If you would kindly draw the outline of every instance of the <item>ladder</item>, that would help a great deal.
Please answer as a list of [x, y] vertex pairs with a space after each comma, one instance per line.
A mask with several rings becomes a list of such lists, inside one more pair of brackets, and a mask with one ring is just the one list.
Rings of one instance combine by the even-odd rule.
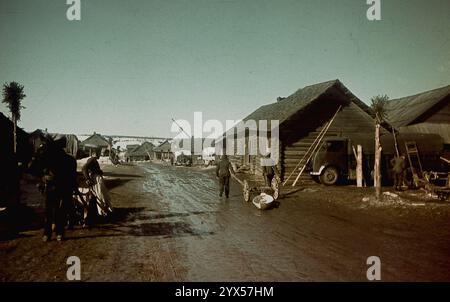
[[405, 145], [406, 152], [413, 176], [413, 179], [416, 186], [420, 185], [419, 184], [419, 175], [418, 173], [419, 171], [421, 176], [423, 173], [423, 171], [420, 159], [419, 153], [416, 142], [414, 141], [407, 141], [406, 140]]
[[294, 169], [286, 179], [283, 183], [283, 187], [287, 183], [293, 174], [297, 171], [299, 172], [295, 180], [292, 185], [294, 187], [298, 181], [300, 177], [306, 168], [313, 155], [314, 155], [317, 149], [320, 145], [329, 128], [340, 110], [342, 106], [339, 107], [333, 116], [325, 125], [321, 130], [319, 134], [315, 139]]

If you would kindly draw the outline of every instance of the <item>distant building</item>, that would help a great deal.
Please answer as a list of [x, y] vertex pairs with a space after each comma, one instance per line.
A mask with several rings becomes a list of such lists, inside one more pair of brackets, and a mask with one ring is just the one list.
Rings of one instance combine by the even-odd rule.
[[143, 144], [135, 146], [133, 149], [128, 150], [128, 145], [127, 147], [126, 161], [148, 161], [153, 159], [154, 158], [154, 154], [153, 150], [155, 146], [150, 142], [144, 142]]
[[93, 151], [100, 150], [101, 154], [99, 155], [104, 156], [108, 156], [110, 153], [112, 145], [112, 142], [108, 139], [99, 134], [94, 132], [95, 133], [83, 141], [80, 144], [83, 151], [91, 155]]
[[159, 160], [163, 160], [167, 161], [171, 159], [174, 155], [171, 149], [171, 143], [167, 140], [166, 140], [158, 146], [153, 149], [154, 157], [155, 159]]
[[413, 133], [436, 134], [441, 135], [447, 150], [450, 150], [450, 85], [444, 87], [414, 95], [389, 101], [387, 104], [387, 113], [388, 121], [401, 133]]

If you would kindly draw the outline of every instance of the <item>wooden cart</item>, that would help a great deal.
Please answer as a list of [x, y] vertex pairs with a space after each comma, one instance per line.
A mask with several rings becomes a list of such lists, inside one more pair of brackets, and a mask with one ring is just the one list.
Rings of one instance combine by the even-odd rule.
[[243, 196], [245, 201], [248, 202], [252, 200], [256, 195], [258, 195], [263, 192], [269, 194], [276, 200], [279, 198], [280, 194], [280, 179], [277, 177], [272, 178], [271, 187], [260, 185], [260, 183], [256, 181], [252, 181], [244, 180], [243, 183]]

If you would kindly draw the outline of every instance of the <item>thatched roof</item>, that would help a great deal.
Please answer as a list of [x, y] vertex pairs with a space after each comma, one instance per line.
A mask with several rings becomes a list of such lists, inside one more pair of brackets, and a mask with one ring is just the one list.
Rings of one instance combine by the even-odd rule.
[[412, 124], [435, 106], [441, 103], [446, 97], [450, 96], [450, 85], [444, 87], [428, 91], [418, 94], [410, 96], [389, 101], [386, 106], [387, 116], [388, 121], [395, 127], [400, 127]]
[[152, 152], [155, 146], [150, 142], [144, 142], [143, 144], [139, 145], [135, 148], [132, 150], [127, 152], [127, 155], [130, 156], [148, 156], [150, 151], [151, 152]]
[[171, 152], [171, 143], [167, 140], [166, 140], [158, 146], [154, 148], [153, 147], [153, 151], [158, 152]]
[[132, 144], [130, 145], [126, 145], [126, 148], [127, 152], [131, 152], [140, 146], [139, 144]]
[[95, 133], [89, 137], [81, 143], [82, 145], [86, 147], [97, 148], [106, 148], [110, 146], [110, 142], [104, 137], [97, 133]]
[[335, 80], [308, 86], [298, 90], [293, 94], [274, 103], [262, 106], [244, 119], [244, 121], [251, 120], [259, 121], [260, 120], [279, 120], [280, 125], [294, 115], [303, 110], [307, 109], [307, 107], [319, 99], [320, 97], [333, 92], [332, 90], [337, 90], [343, 94], [361, 108], [369, 114], [373, 116], [373, 113], [369, 106], [368, 106], [360, 100], [354, 95], [337, 79]]

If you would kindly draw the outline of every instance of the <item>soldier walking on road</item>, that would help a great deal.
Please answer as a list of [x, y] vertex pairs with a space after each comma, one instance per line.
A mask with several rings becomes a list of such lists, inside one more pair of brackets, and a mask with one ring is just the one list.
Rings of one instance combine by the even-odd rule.
[[216, 171], [216, 175], [219, 179], [220, 189], [219, 195], [221, 198], [224, 190], [226, 198], [229, 198], [229, 182], [231, 174], [232, 173], [234, 173], [233, 167], [228, 159], [227, 155], [222, 155], [221, 159], [217, 165]]

